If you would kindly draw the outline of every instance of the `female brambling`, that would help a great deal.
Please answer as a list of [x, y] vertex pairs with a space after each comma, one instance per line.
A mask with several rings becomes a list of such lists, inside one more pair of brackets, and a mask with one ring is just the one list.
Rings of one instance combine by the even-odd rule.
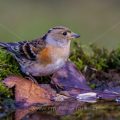
[[63, 66], [67, 60], [69, 56], [70, 51], [70, 47], [71, 39], [80, 37], [81, 36], [77, 34], [72, 32], [71, 30], [66, 27], [61, 26], [57, 26], [49, 30], [44, 36], [31, 41], [26, 41], [11, 43], [4, 43], [0, 42], [0, 46], [10, 52], [13, 56], [17, 60], [21, 67], [22, 72], [26, 74], [26, 75], [37, 76], [44, 76], [49, 75], [53, 73]]

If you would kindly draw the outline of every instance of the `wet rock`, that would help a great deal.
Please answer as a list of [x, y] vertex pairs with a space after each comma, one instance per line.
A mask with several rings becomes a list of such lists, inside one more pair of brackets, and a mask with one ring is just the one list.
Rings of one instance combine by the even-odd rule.
[[31, 105], [35, 103], [48, 104], [52, 103], [51, 102], [50, 100], [51, 96], [49, 92], [50, 91], [48, 91], [36, 84], [30, 80], [28, 80], [24, 78], [17, 76], [11, 76], [7, 78], [3, 81], [4, 84], [10, 88], [15, 87], [15, 99], [16, 103], [20, 106], [24, 106], [23, 107]]
[[119, 70], [111, 69], [110, 69], [106, 71], [95, 71], [91, 69], [90, 70], [89, 68], [85, 74], [86, 78], [89, 83], [89, 85], [94, 84], [95, 84], [95, 86], [94, 90], [101, 91], [103, 91], [107, 89], [113, 89], [120, 86], [120, 72]]
[[51, 83], [52, 85], [57, 91], [59, 94], [60, 92], [64, 93], [64, 91], [67, 91], [69, 95], [74, 95], [84, 91], [88, 91], [91, 90], [89, 86], [88, 86], [85, 78], [81, 72], [79, 72], [79, 71], [76, 67], [72, 62], [68, 61], [64, 66], [65, 67], [63, 67], [55, 73], [53, 75], [51, 79]]
[[[91, 72], [91, 77], [86, 75], [87, 80], [88, 79], [89, 83], [93, 83], [96, 84], [96, 88], [92, 91], [90, 88], [87, 84], [86, 80], [82, 73], [78, 71], [74, 64], [69, 61], [68, 61], [63, 68], [62, 68], [55, 73], [52, 77], [51, 81], [51, 85], [47, 84], [41, 84], [39, 85], [34, 83], [30, 80], [28, 80], [24, 78], [16, 76], [11, 76], [7, 78], [3, 81], [4, 84], [10, 88], [15, 87], [15, 96], [16, 104], [18, 108], [16, 111], [15, 115], [16, 120], [20, 120], [24, 118], [27, 120], [29, 118], [30, 120], [35, 119], [43, 119], [47, 120], [49, 116], [49, 118], [54, 120], [58, 119], [55, 117], [50, 115], [50, 114], [61, 115], [68, 115], [80, 109], [83, 109], [88, 103], [85, 102], [92, 101], [93, 103], [93, 99], [96, 103], [96, 99], [101, 100], [99, 99], [109, 100], [107, 101], [113, 100], [111, 101], [119, 100], [119, 91], [116, 90], [118, 89], [112, 89], [117, 87], [119, 87], [120, 83], [119, 79], [120, 75], [118, 72], [114, 71], [110, 71], [106, 72], [102, 71], [96, 71], [92, 74]], [[46, 113], [50, 113], [49, 115]]]

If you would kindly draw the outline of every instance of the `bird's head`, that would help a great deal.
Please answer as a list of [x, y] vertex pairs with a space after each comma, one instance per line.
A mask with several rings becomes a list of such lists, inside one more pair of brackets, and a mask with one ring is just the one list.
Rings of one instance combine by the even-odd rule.
[[81, 36], [73, 32], [68, 28], [63, 26], [55, 26], [57, 27], [52, 27], [54, 28], [47, 30], [49, 31], [45, 34], [46, 35], [42, 37], [46, 40], [46, 42], [49, 44], [51, 44], [56, 46], [63, 47], [69, 44], [71, 43], [69, 42], [73, 39], [78, 38]]

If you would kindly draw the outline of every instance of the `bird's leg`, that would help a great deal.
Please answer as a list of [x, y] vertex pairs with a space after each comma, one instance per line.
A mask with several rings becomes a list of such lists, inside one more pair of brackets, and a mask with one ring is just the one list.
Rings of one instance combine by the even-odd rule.
[[27, 73], [28, 77], [25, 78], [27, 78], [33, 82], [34, 83], [38, 85], [38, 82], [36, 80], [31, 74]]

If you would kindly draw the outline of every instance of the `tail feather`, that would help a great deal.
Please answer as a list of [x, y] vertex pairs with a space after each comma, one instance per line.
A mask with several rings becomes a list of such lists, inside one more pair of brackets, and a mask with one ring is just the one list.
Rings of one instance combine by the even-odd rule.
[[15, 53], [17, 52], [17, 48], [19, 47], [16, 47], [20, 45], [17, 43], [6, 43], [0, 42], [0, 47], [3, 49], [5, 49], [10, 52]]
[[[20, 58], [19, 48], [17, 46], [20, 44], [16, 43], [6, 43], [0, 42], [0, 46], [1, 48], [6, 50], [10, 52], [11, 54], [12, 52], [12, 55], [16, 58]], [[17, 49], [18, 49], [18, 50], [17, 51]]]
[[7, 49], [8, 48], [8, 44], [6, 43], [0, 42], [0, 47], [4, 48], [2, 49]]
[[32, 52], [32, 49], [30, 45], [27, 41], [22, 41], [24, 42], [17, 42], [11, 43], [13, 42], [9, 43], [0, 42], [0, 47], [6, 50], [16, 57], [17, 58], [25, 58], [33, 60], [37, 59], [36, 58], [36, 54], [33, 50]]

